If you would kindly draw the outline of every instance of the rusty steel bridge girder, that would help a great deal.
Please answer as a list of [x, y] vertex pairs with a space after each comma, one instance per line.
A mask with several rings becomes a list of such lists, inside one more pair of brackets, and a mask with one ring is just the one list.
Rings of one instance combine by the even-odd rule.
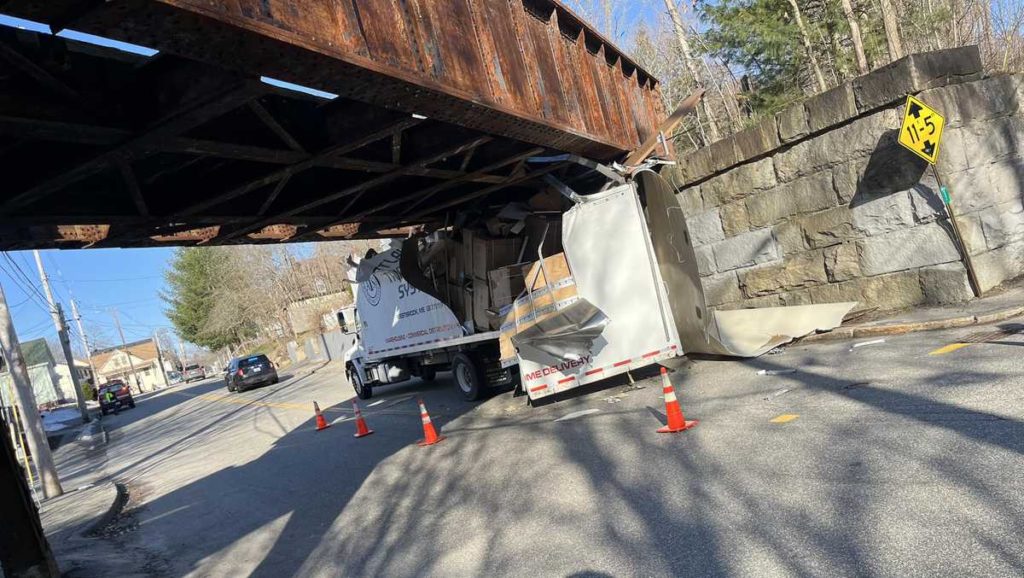
[[[0, 13], [48, 24], [53, 32], [70, 29], [157, 49], [157, 54], [136, 54], [40, 31], [0, 27], [0, 164], [7, 180], [0, 196], [0, 249], [150, 246], [287, 242], [400, 236], [441, 227], [459, 214], [481, 223], [509, 203], [527, 201], [547, 186], [543, 178], [550, 173], [573, 186], [600, 187], [601, 176], [579, 163], [530, 164], [529, 157], [571, 153], [601, 161], [648, 154], [657, 144], [657, 128], [663, 117], [657, 82], [563, 6], [550, 0], [0, 0]], [[335, 93], [333, 98], [275, 86], [267, 77]]]
[[0, 12], [50, 24], [55, 29], [68, 28], [137, 44], [252, 75], [263, 75], [323, 90], [348, 98], [538, 145], [603, 160], [619, 157], [652, 135], [664, 114], [657, 81], [561, 3], [553, 0], [355, 0], [346, 3], [329, 0], [125, 0], [114, 2], [87, 0], [0, 0]]

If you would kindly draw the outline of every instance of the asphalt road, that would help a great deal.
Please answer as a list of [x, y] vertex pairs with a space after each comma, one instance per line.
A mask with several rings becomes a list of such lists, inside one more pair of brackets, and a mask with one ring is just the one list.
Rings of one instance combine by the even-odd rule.
[[[161, 576], [724, 576], [1020, 576], [1024, 571], [1024, 335], [988, 335], [988, 341], [930, 356], [945, 345], [997, 329], [976, 327], [896, 337], [853, 349], [851, 341], [803, 345], [748, 361], [697, 360], [672, 375], [687, 418], [701, 420], [696, 428], [680, 434], [657, 434], [664, 410], [658, 379], [623, 383], [534, 409], [505, 392], [480, 405], [460, 401], [446, 373], [433, 383], [412, 382], [379, 390], [364, 412], [375, 435], [356, 440], [348, 402], [352, 393], [340, 372], [331, 368], [265, 388], [230, 395], [215, 381], [177, 387], [139, 401], [138, 408], [103, 420], [111, 435], [102, 474], [128, 486], [131, 496], [121, 540], [143, 545], [149, 557], [140, 573]], [[414, 398], [421, 395], [448, 440], [427, 449], [414, 445], [422, 433]], [[311, 401], [317, 400], [334, 427], [315, 432]]]

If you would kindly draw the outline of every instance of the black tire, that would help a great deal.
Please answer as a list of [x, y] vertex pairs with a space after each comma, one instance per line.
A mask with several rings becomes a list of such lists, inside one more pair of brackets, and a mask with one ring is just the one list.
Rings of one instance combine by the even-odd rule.
[[423, 381], [430, 382], [435, 380], [437, 372], [436, 368], [432, 367], [421, 367], [420, 372], [420, 377]]
[[358, 372], [355, 368], [350, 367], [347, 375], [350, 383], [359, 399], [366, 400], [372, 398], [372, 388], [363, 384]]
[[236, 390], [231, 381], [226, 381], [226, 389], [230, 392], [235, 392]]
[[134, 409], [136, 406], [134, 400], [130, 400], [132, 401], [129, 401], [128, 406], [130, 409]]
[[476, 359], [464, 353], [459, 353], [454, 357], [451, 368], [453, 378], [460, 392], [469, 401], [474, 401], [479, 400], [484, 394], [485, 384], [480, 364]]
[[105, 416], [108, 414], [108, 410], [104, 408], [101, 408], [101, 415]]

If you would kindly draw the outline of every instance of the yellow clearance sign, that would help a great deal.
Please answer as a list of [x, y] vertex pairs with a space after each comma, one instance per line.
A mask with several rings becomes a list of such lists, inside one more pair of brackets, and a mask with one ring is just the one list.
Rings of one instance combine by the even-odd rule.
[[936, 111], [912, 96], [908, 95], [905, 112], [899, 137], [899, 143], [931, 164], [935, 165], [938, 154], [940, 141], [944, 124], [944, 118]]

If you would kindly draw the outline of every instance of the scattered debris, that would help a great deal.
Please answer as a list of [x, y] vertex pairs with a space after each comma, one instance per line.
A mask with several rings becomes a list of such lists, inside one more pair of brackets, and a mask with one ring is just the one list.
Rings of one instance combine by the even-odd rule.
[[870, 382], [855, 382], [853, 383], [846, 384], [841, 387], [842, 390], [848, 390], [856, 388], [862, 386], [869, 385]]
[[882, 339], [878, 339], [870, 341], [855, 343], [850, 347], [849, 351], [852, 351], [857, 348], [871, 345], [882, 344], [886, 342], [884, 338]]
[[757, 370], [757, 375], [768, 375], [768, 376], [785, 374], [794, 373], [798, 370], [794, 369], [790, 369], [768, 370], [763, 369], [758, 371]]
[[600, 412], [600, 410], [596, 408], [584, 410], [573, 412], [561, 417], [554, 420], [556, 422], [566, 421], [569, 420]]
[[769, 401], [774, 398], [782, 395], [792, 390], [790, 388], [786, 388], [777, 391], [773, 393], [766, 395], [764, 398], [765, 401]]
[[765, 354], [770, 355], [776, 355], [781, 354], [785, 352], [785, 348], [784, 347], [780, 345], [770, 350]]

